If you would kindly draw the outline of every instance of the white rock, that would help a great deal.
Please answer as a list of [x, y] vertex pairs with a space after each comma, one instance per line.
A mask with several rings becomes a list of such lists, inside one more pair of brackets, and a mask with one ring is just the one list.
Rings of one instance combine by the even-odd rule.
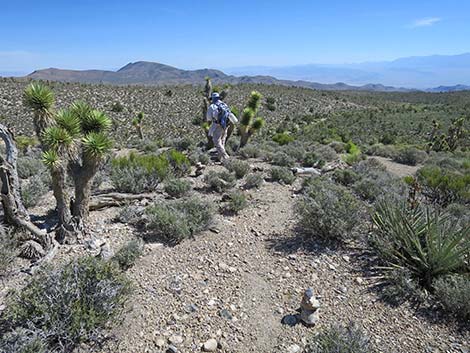
[[218, 342], [214, 339], [212, 338], [208, 340], [203, 344], [203, 350], [206, 352], [213, 352], [217, 350]]
[[172, 335], [174, 336], [170, 336], [168, 342], [174, 345], [178, 345], [182, 343], [183, 343], [184, 340], [182, 336], [178, 335]]
[[294, 344], [290, 346], [287, 349], [287, 353], [296, 353], [300, 352], [301, 347], [296, 344]]

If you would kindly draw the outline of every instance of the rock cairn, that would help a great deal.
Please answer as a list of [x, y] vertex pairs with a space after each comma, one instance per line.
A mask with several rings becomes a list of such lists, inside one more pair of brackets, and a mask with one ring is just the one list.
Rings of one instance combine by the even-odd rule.
[[306, 325], [311, 326], [317, 323], [319, 319], [319, 312], [320, 304], [318, 300], [314, 295], [312, 288], [308, 288], [304, 293], [301, 303], [301, 307], [300, 320]]

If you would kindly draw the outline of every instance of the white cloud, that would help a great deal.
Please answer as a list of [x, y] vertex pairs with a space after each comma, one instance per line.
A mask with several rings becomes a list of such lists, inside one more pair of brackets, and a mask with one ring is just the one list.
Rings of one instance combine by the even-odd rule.
[[442, 21], [442, 19], [438, 17], [426, 17], [428, 18], [423, 18], [415, 20], [411, 25], [411, 28], [426, 27], [432, 26], [437, 23], [441, 21]]

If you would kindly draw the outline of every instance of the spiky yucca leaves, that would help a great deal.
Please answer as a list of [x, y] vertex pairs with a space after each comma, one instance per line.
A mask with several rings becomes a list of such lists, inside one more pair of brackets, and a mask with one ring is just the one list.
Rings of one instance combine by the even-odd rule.
[[81, 117], [80, 118], [82, 130], [84, 134], [92, 132], [102, 132], [107, 130], [111, 127], [112, 123], [108, 116], [104, 113], [100, 111], [96, 110], [91, 110], [89, 113]]
[[136, 128], [139, 135], [139, 139], [144, 140], [144, 136], [142, 127], [142, 123], [144, 118], [144, 114], [143, 112], [139, 112], [135, 118], [132, 121], [133, 126]]
[[110, 149], [112, 145], [111, 139], [102, 132], [92, 132], [85, 136], [82, 140], [84, 156], [87, 158], [92, 159], [98, 160], [102, 158]]
[[55, 121], [57, 126], [67, 131], [69, 135], [73, 138], [75, 138], [79, 136], [81, 132], [81, 123], [79, 117], [74, 113], [72, 109], [62, 110], [58, 111], [55, 117]]
[[247, 104], [242, 113], [239, 130], [241, 136], [239, 149], [245, 146], [252, 135], [261, 129], [264, 125], [264, 119], [258, 116], [258, 111], [260, 104], [262, 96], [258, 91], [252, 91]]
[[450, 274], [464, 268], [470, 251], [470, 227], [460, 227], [447, 216], [423, 207], [417, 207], [411, 210], [405, 203], [399, 204], [385, 200], [378, 204], [376, 212], [373, 217], [377, 230], [372, 240], [373, 245], [386, 263], [392, 268], [403, 268], [409, 270], [424, 287], [430, 289], [433, 280], [442, 275]]
[[23, 98], [23, 104], [34, 111], [34, 118], [33, 120], [36, 134], [40, 140], [44, 131], [53, 124], [53, 111], [55, 100], [52, 90], [47, 86], [39, 82], [32, 82], [25, 90]]

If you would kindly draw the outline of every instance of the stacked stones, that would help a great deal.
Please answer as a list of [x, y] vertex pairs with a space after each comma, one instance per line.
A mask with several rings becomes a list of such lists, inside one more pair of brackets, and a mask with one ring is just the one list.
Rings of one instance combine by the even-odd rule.
[[302, 322], [306, 325], [311, 326], [317, 323], [319, 319], [319, 312], [320, 304], [318, 300], [314, 296], [312, 288], [308, 288], [304, 293], [301, 303], [301, 311], [300, 318]]

